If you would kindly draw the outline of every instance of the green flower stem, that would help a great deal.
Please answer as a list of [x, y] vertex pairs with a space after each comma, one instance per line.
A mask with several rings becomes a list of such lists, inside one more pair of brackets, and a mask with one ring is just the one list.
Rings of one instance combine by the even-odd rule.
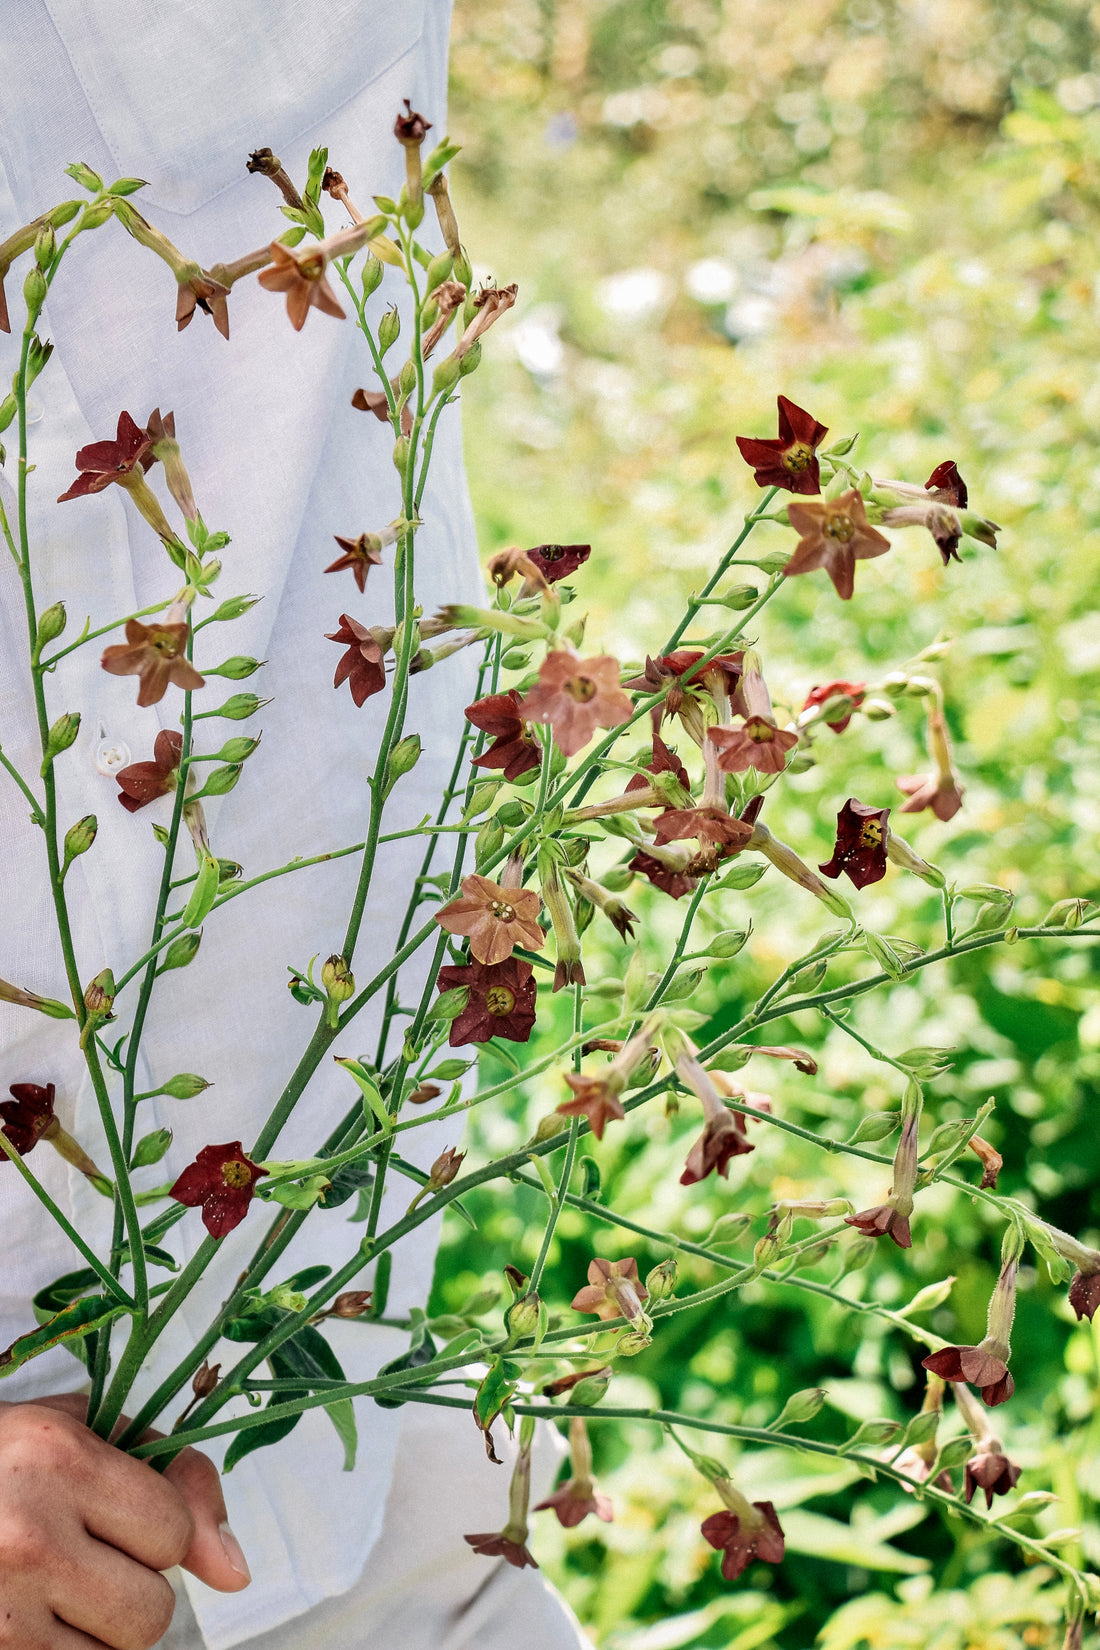
[[759, 520], [764, 519], [764, 514], [780, 489], [773, 487], [767, 490], [756, 511], [746, 516], [741, 532], [722, 557], [716, 570], [707, 581], [699, 595], [689, 597], [685, 615], [660, 650], [662, 655], [673, 652], [696, 616], [700, 606], [708, 599], [722, 579]]
[[23, 1158], [0, 1130], [0, 1150], [6, 1159], [15, 1165], [16, 1169], [61, 1230], [65, 1233], [87, 1264], [96, 1273], [109, 1295], [133, 1311], [136, 1304], [126, 1292], [117, 1279], [86, 1243], [35, 1176], [27, 1167]]
[[570, 1120], [568, 1139], [556, 1193], [552, 1200], [539, 1251], [531, 1272], [528, 1288], [532, 1291], [537, 1290], [549, 1252], [559, 1218], [567, 1197], [569, 1183], [575, 1163], [577, 1142], [579, 1136], [578, 1117]]
[[643, 1013], [649, 1013], [660, 1003], [684, 956], [690, 937], [693, 924], [703, 898], [708, 890], [708, 878], [702, 878], [694, 891], [672, 954], [662, 976], [645, 1005]]
[[77, 639], [40, 662], [40, 668], [45, 671], [52, 671], [60, 660], [88, 642], [120, 628], [133, 620], [139, 620], [163, 611], [171, 605], [171, 600], [165, 600], [125, 616], [95, 630], [84, 629]]
[[0, 749], [0, 764], [11, 777], [24, 796], [31, 808], [31, 817], [33, 822], [41, 828], [46, 828], [46, 816], [41, 806], [26, 782], [15, 767]]
[[877, 1047], [861, 1034], [844, 1018], [836, 1014], [826, 1005], [822, 1005], [820, 1011], [822, 1015], [867, 1051], [875, 1059], [896, 1069], [908, 1079], [912, 1079], [912, 1072], [904, 1065]]
[[337, 260], [334, 265], [355, 309], [359, 327], [368, 345], [375, 370], [387, 399], [391, 424], [396, 438], [400, 433], [399, 418], [396, 401], [376, 340], [366, 320], [365, 313], [367, 298], [353, 286], [344, 260]]

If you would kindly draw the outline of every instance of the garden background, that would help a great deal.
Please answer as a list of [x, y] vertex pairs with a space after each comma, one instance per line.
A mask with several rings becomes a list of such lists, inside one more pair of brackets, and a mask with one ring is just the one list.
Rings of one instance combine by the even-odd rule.
[[[964, 541], [962, 564], [944, 568], [922, 529], [896, 531], [892, 554], [860, 567], [855, 600], [841, 605], [822, 573], [790, 583], [762, 617], [758, 639], [776, 701], [796, 709], [815, 682], [876, 679], [949, 640], [930, 671], [941, 679], [967, 801], [951, 823], [909, 817], [903, 834], [949, 875], [1015, 890], [1021, 922], [1038, 921], [1056, 899], [1100, 893], [1099, 618], [1100, 73], [1094, 71], [1100, 5], [956, 0], [457, 0], [450, 133], [463, 144], [452, 188], [476, 272], [519, 283], [519, 302], [463, 397], [468, 465], [483, 552], [508, 544], [591, 541], [593, 558], [574, 582], [591, 613], [586, 649], [641, 660], [760, 497], [732, 437], [772, 434], [779, 391], [841, 434], [860, 432], [856, 466], [920, 482], [946, 457], [958, 461], [975, 507], [1004, 526], [997, 552]], [[1061, 1591], [1011, 1547], [835, 1463], [722, 1446], [743, 1489], [774, 1501], [787, 1533], [787, 1561], [726, 1586], [697, 1529], [714, 1496], [655, 1427], [592, 1429], [600, 1484], [615, 1500], [615, 1524], [563, 1532], [547, 1513], [535, 1520], [532, 1550], [606, 1650], [794, 1650], [820, 1641], [827, 1650], [998, 1650], [1061, 1644]], [[888, 1050], [925, 1042], [954, 1048], [952, 1067], [929, 1087], [938, 1120], [970, 1114], [991, 1095], [998, 1107], [985, 1130], [1006, 1158], [1001, 1187], [1092, 1244], [1100, 1240], [1100, 1005], [1091, 989], [1094, 947], [1024, 944], [924, 971], [856, 1009], [855, 1023]], [[613, 1383], [611, 1397], [764, 1425], [793, 1391], [822, 1384], [829, 1402], [814, 1428], [842, 1439], [856, 1417], [910, 1417], [922, 1400], [921, 1348], [889, 1324], [779, 1286], [755, 1283], [703, 1313], [677, 1315]], [[1029, 1488], [1059, 1496], [1025, 1528], [1072, 1528], [1066, 1556], [1100, 1565], [1100, 1323], [1078, 1325], [1043, 1267], [1023, 1271], [1014, 1360], [1018, 1395], [994, 1416]], [[618, 1209], [698, 1240], [733, 1210], [761, 1216], [772, 1200], [821, 1190], [822, 1158], [773, 1128], [724, 1180], [684, 1189], [677, 1182], [691, 1121], [658, 1114], [585, 1145]], [[924, 1283], [953, 1275], [951, 1294], [919, 1320], [953, 1341], [979, 1341], [1001, 1236], [979, 1205], [942, 1187], [920, 1201], [909, 1256], [879, 1243], [869, 1266], [846, 1275], [842, 1248], [819, 1271], [855, 1297], [902, 1307]], [[811, 859], [832, 851], [837, 786], [875, 806], [902, 802], [894, 777], [927, 769], [921, 702], [904, 700], [898, 717], [815, 738], [815, 762], [769, 804], [769, 825]], [[901, 1078], [814, 1016], [783, 1025], [782, 1035], [819, 1053], [817, 1078], [747, 1068], [789, 1119], [846, 1139], [866, 1110], [898, 1106]], [[691, 1003], [711, 1017], [700, 1041], [727, 1024], [821, 926], [816, 903], [773, 875], [750, 894], [730, 893], [707, 933], [754, 918], [751, 948], [700, 976]], [[433, 1307], [454, 1313], [511, 1261], [529, 1268], [542, 1223], [536, 1194], [518, 1190], [510, 1205], [468, 1199], [496, 1271], [470, 1272], [467, 1228], [448, 1223]], [[933, 944], [940, 903], [924, 885], [896, 874], [854, 898], [867, 925]], [[542, 1080], [479, 1126], [496, 1152], [520, 1144], [558, 1093]], [[864, 1206], [885, 1191], [873, 1165], [830, 1159], [827, 1176]], [[579, 1287], [592, 1249], [578, 1215], [563, 1214], [555, 1251]], [[664, 1256], [607, 1228], [598, 1253], [637, 1256], [643, 1273]], [[606, 975], [620, 979], [627, 951], [603, 925]], [[791, 546], [789, 530], [764, 525], [751, 552]], [[681, 914], [656, 895], [652, 906], [671, 935]]]

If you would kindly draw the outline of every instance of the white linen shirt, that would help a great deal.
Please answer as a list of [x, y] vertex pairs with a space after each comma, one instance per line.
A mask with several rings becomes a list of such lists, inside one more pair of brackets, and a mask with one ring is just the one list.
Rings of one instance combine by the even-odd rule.
[[[206, 806], [215, 853], [240, 861], [247, 875], [363, 839], [368, 803], [367, 779], [388, 694], [357, 708], [331, 681], [340, 653], [326, 637], [344, 611], [373, 624], [392, 617], [388, 572], [376, 568], [362, 597], [348, 572], [324, 578], [334, 537], [378, 528], [400, 511], [389, 430], [348, 405], [356, 385], [374, 386], [368, 350], [353, 325], [312, 311], [301, 335], [292, 332], [281, 298], [246, 277], [232, 290], [228, 344], [201, 312], [177, 335], [174, 279], [162, 262], [113, 223], [78, 238], [61, 269], [41, 326], [56, 352], [34, 387], [29, 520], [39, 609], [63, 597], [73, 640], [88, 614], [93, 628], [172, 594], [180, 581], [154, 534], [117, 488], [59, 505], [81, 445], [112, 437], [122, 408], [143, 425], [154, 407], [171, 411], [204, 521], [232, 533], [216, 598], [252, 591], [264, 597], [242, 620], [200, 633], [199, 666], [239, 653], [271, 661], [245, 685], [273, 701], [249, 722], [199, 721], [201, 749], [262, 727], [263, 741], [232, 794]], [[262, 247], [285, 228], [273, 184], [244, 170], [249, 150], [269, 144], [301, 184], [310, 148], [324, 143], [356, 201], [399, 190], [404, 160], [391, 126], [405, 96], [444, 134], [448, 0], [59, 0], [26, 0], [7, 8], [0, 44], [0, 238], [59, 200], [81, 194], [62, 169], [80, 159], [104, 175], [148, 178], [134, 204], [204, 267]], [[205, 1143], [254, 1137], [308, 1038], [316, 1015], [289, 997], [286, 968], [339, 949], [359, 863], [354, 856], [265, 883], [208, 919], [197, 962], [159, 981], [143, 1043], [141, 1089], [190, 1070], [216, 1085], [194, 1101], [143, 1101], [139, 1133], [167, 1124], [176, 1134], [167, 1160], [137, 1176], [152, 1186], [179, 1173]], [[246, 1458], [225, 1481], [230, 1520], [251, 1562], [256, 1585], [231, 1597], [188, 1584], [210, 1650], [225, 1650], [350, 1587], [378, 1536], [401, 1414], [361, 1400], [359, 1467], [343, 1475], [340, 1445], [323, 1411], [310, 1412], [282, 1444]], [[100, 649], [117, 634], [69, 655], [45, 682], [50, 715], [81, 711], [80, 738], [56, 763], [61, 829], [93, 812], [99, 836], [66, 880], [81, 978], [127, 967], [145, 949], [163, 856], [150, 825], [168, 817], [167, 797], [132, 815], [120, 807], [110, 762], [149, 760], [157, 730], [179, 726], [180, 691], [139, 710], [135, 682], [100, 669]], [[50, 905], [42, 839], [17, 788], [0, 772], [0, 977], [64, 1000], [68, 995]], [[417, 598], [426, 612], [477, 591], [474, 533], [463, 480], [457, 411], [442, 418], [418, 542]], [[0, 1098], [12, 1082], [55, 1083], [61, 1121], [107, 1169], [110, 1163], [72, 1026], [0, 1003]], [[0, 1166], [0, 1346], [32, 1327], [29, 1295], [81, 1261], [11, 1169]], [[425, 756], [397, 788], [387, 817], [415, 823], [438, 799], [474, 685], [467, 653], [413, 680], [406, 729], [421, 733]], [[25, 775], [39, 771], [21, 590], [6, 549], [0, 561], [0, 744]], [[256, 1205], [162, 1340], [137, 1386], [138, 1401], [185, 1352], [226, 1296], [270, 1215]], [[389, 954], [425, 839], [395, 843], [381, 855], [355, 965], [361, 984]], [[327, 1059], [274, 1149], [283, 1158], [310, 1154], [357, 1097], [346, 1076]], [[31, 1160], [51, 1194], [102, 1254], [109, 1247], [110, 1205], [44, 1144]], [[318, 1258], [337, 1266], [353, 1252], [363, 1228], [346, 1223], [351, 1205], [315, 1214], [271, 1282]], [[351, 1379], [367, 1378], [407, 1344], [398, 1330], [337, 1322], [331, 1340]], [[395, 1251], [389, 1313], [426, 1300], [438, 1230], [431, 1226]], [[0, 1383], [0, 1400], [22, 1399], [79, 1385], [77, 1364], [57, 1350]], [[0, 380], [17, 364], [23, 259], [8, 278], [13, 335], [0, 338]], [[205, 1235], [196, 1209], [168, 1239], [184, 1259]], [[428, 1129], [410, 1137], [409, 1155], [425, 1166], [450, 1139]], [[336, 1052], [371, 1051], [373, 1024], [365, 1013]], [[211, 677], [195, 708], [217, 706], [238, 684]], [[383, 1224], [402, 1210], [412, 1189], [402, 1180], [389, 1190]], [[392, 271], [374, 301], [377, 315], [401, 287]], [[14, 430], [0, 491], [11, 512]], [[135, 986], [120, 999], [119, 1035], [131, 1015]], [[344, 211], [322, 197], [330, 228], [346, 223]], [[158, 468], [149, 479], [175, 517]]]

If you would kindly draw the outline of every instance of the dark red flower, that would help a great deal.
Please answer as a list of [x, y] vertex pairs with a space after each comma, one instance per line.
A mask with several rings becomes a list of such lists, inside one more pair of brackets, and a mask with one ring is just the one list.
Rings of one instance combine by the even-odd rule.
[[695, 889], [697, 879], [682, 872], [666, 866], [657, 859], [643, 851], [639, 851], [629, 864], [629, 869], [637, 874], [644, 875], [653, 885], [673, 898], [678, 899]]
[[163, 730], [156, 736], [153, 749], [153, 760], [131, 764], [114, 775], [120, 789], [117, 801], [129, 811], [135, 812], [156, 798], [169, 793], [175, 788], [174, 776], [182, 758], [183, 738], [179, 732]]
[[360, 593], [364, 592], [370, 567], [383, 564], [378, 536], [370, 533], [363, 533], [354, 539], [333, 535], [342, 552], [339, 558], [324, 569], [325, 574], [351, 568]]
[[[685, 790], [690, 791], [691, 785], [690, 778], [684, 765], [675, 752], [670, 749], [658, 735], [654, 733], [652, 741], [652, 757], [650, 762], [643, 765], [644, 771], [653, 774], [672, 772]], [[626, 792], [647, 788], [647, 782], [642, 773], [637, 773], [631, 778], [626, 787]]]
[[846, 1217], [845, 1223], [872, 1237], [888, 1235], [897, 1246], [904, 1249], [911, 1248], [912, 1244], [909, 1218], [899, 1212], [895, 1206], [889, 1202]]
[[813, 688], [804, 702], [803, 711], [818, 706], [822, 706], [834, 699], [847, 698], [851, 703], [851, 709], [838, 720], [828, 720], [827, 725], [838, 735], [848, 727], [854, 710], [860, 708], [866, 692], [866, 684], [857, 684], [844, 681], [834, 681]]
[[0, 1116], [6, 1121], [2, 1131], [5, 1137], [22, 1157], [29, 1153], [55, 1122], [54, 1111], [55, 1086], [51, 1083], [44, 1086], [31, 1083], [18, 1083], [10, 1086], [9, 1091], [14, 1099], [0, 1104]]
[[521, 695], [515, 688], [506, 693], [489, 695], [466, 707], [465, 716], [475, 727], [493, 736], [493, 743], [473, 760], [473, 764], [492, 769], [502, 769], [505, 780], [513, 781], [525, 772], [541, 766], [541, 749], [518, 712]]
[[334, 678], [334, 687], [338, 688], [344, 680], [349, 680], [351, 695], [356, 706], [362, 706], [367, 698], [381, 691], [385, 686], [385, 670], [382, 648], [370, 630], [346, 614], [341, 614], [338, 632], [326, 634], [325, 638], [347, 646], [347, 651], [338, 664]]
[[611, 1522], [613, 1518], [613, 1507], [610, 1497], [595, 1491], [591, 1481], [571, 1478], [563, 1487], [535, 1506], [534, 1511], [553, 1509], [561, 1526], [565, 1528], [574, 1528], [591, 1513], [604, 1522]]
[[193, 667], [186, 655], [189, 627], [187, 622], [155, 622], [147, 627], [137, 618], [128, 619], [125, 627], [126, 643], [109, 645], [102, 654], [101, 667], [109, 673], [119, 675], [135, 674], [141, 680], [136, 704], [143, 707], [159, 703], [170, 684], [187, 691], [193, 691], [204, 686], [204, 679]]
[[1007, 1494], [1017, 1483], [1022, 1469], [1010, 1460], [1000, 1448], [997, 1440], [991, 1439], [965, 1464], [964, 1479], [965, 1500], [969, 1504], [972, 1500], [976, 1489], [980, 1488], [985, 1492], [987, 1509], [991, 1508], [994, 1496]]
[[109, 485], [135, 473], [139, 466], [144, 471], [154, 462], [151, 452], [152, 441], [147, 432], [139, 427], [128, 412], [124, 411], [119, 415], [115, 440], [98, 441], [81, 448], [76, 455], [76, 465], [81, 474], [66, 492], [59, 496], [58, 502], [102, 491]]
[[923, 1359], [923, 1367], [947, 1381], [968, 1383], [978, 1387], [984, 1402], [991, 1408], [1008, 1400], [1014, 1391], [1014, 1381], [1005, 1362], [985, 1346], [960, 1346], [950, 1345]]
[[890, 811], [889, 807], [877, 809], [849, 797], [838, 814], [836, 843], [831, 861], [818, 865], [822, 874], [834, 879], [845, 873], [858, 890], [885, 877], [887, 865], [887, 821]]
[[478, 1555], [504, 1558], [510, 1565], [521, 1569], [525, 1567], [540, 1568], [525, 1544], [508, 1539], [502, 1532], [491, 1532], [482, 1534], [465, 1535], [464, 1539]]
[[1100, 1272], [1084, 1273], [1078, 1270], [1072, 1278], [1068, 1294], [1069, 1303], [1074, 1310], [1078, 1321], [1086, 1317], [1091, 1321], [1097, 1308], [1100, 1304]]
[[730, 1161], [734, 1157], [752, 1152], [755, 1148], [748, 1139], [743, 1117], [738, 1113], [723, 1109], [722, 1113], [708, 1120], [702, 1132], [690, 1149], [680, 1181], [684, 1185], [695, 1184], [714, 1172], [728, 1179]]
[[189, 1207], [201, 1206], [203, 1223], [211, 1236], [220, 1240], [244, 1219], [253, 1196], [256, 1180], [269, 1173], [245, 1156], [240, 1140], [220, 1145], [209, 1145], [200, 1150], [195, 1161], [184, 1170], [169, 1191], [171, 1197]]
[[754, 469], [755, 479], [760, 487], [776, 486], [799, 494], [814, 495], [820, 493], [820, 473], [816, 450], [829, 431], [808, 413], [780, 394], [778, 401], [778, 439], [764, 439], [737, 437], [736, 442], [743, 459]]
[[456, 1048], [471, 1043], [485, 1043], [495, 1036], [518, 1042], [528, 1042], [535, 1021], [537, 985], [532, 964], [514, 956], [502, 962], [489, 965], [473, 962], [467, 966], [444, 966], [437, 977], [437, 987], [442, 990], [466, 987], [469, 993], [467, 1005], [450, 1024], [449, 1045]]
[[535, 565], [548, 583], [557, 582], [569, 576], [587, 561], [591, 553], [591, 546], [584, 544], [573, 545], [543, 544], [526, 550], [526, 555]]
[[934, 495], [937, 501], [946, 503], [958, 508], [966, 509], [968, 502], [968, 489], [953, 460], [947, 460], [937, 465], [925, 484], [926, 490]]
[[732, 1581], [739, 1577], [755, 1557], [768, 1564], [781, 1563], [785, 1553], [784, 1535], [772, 1502], [755, 1502], [751, 1504], [759, 1518], [752, 1525], [728, 1509], [712, 1514], [701, 1524], [701, 1534], [710, 1545], [723, 1553], [721, 1572], [725, 1580]]
[[[684, 691], [677, 681], [703, 658], [702, 649], [685, 648], [655, 658], [648, 656], [644, 672], [623, 684], [630, 691], [654, 693], [668, 687], [663, 714], [670, 716], [679, 714], [684, 704]], [[691, 677], [688, 687], [703, 689], [708, 677], [720, 678], [722, 688], [729, 698], [733, 713], [747, 714], [747, 707], [739, 690], [743, 669], [743, 651], [717, 655]]]

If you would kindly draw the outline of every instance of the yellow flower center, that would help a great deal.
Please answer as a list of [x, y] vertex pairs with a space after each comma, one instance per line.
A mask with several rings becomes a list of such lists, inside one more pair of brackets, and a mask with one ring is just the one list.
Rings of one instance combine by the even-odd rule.
[[762, 718], [753, 718], [745, 724], [745, 732], [753, 743], [764, 743], [772, 741], [777, 730], [770, 724]]
[[825, 534], [841, 543], [848, 543], [852, 538], [855, 532], [855, 525], [849, 516], [843, 512], [829, 513], [824, 526]]
[[882, 843], [884, 834], [881, 822], [877, 820], [867, 820], [862, 825], [859, 839], [861, 847], [877, 847]]
[[321, 279], [325, 272], [325, 258], [321, 255], [315, 253], [302, 256], [297, 260], [299, 273], [306, 279], [310, 281], [316, 281]]
[[148, 645], [166, 657], [175, 657], [179, 650], [179, 638], [168, 631], [151, 631], [148, 637]]
[[222, 1165], [221, 1171], [224, 1183], [230, 1189], [242, 1189], [250, 1186], [252, 1182], [251, 1172], [247, 1164], [240, 1160], [229, 1160]]
[[486, 1008], [490, 1014], [500, 1017], [508, 1015], [512, 1010], [515, 1004], [515, 995], [508, 987], [497, 985], [490, 988], [486, 994]]
[[814, 458], [814, 452], [813, 448], [803, 443], [797, 443], [782, 454], [782, 464], [791, 474], [800, 475], [807, 471]]
[[505, 923], [514, 922], [516, 913], [513, 906], [503, 901], [493, 901], [490, 906], [491, 914], [498, 920]]
[[594, 697], [597, 691], [596, 685], [590, 678], [579, 676], [567, 680], [564, 684], [564, 689], [577, 703], [586, 703]]

